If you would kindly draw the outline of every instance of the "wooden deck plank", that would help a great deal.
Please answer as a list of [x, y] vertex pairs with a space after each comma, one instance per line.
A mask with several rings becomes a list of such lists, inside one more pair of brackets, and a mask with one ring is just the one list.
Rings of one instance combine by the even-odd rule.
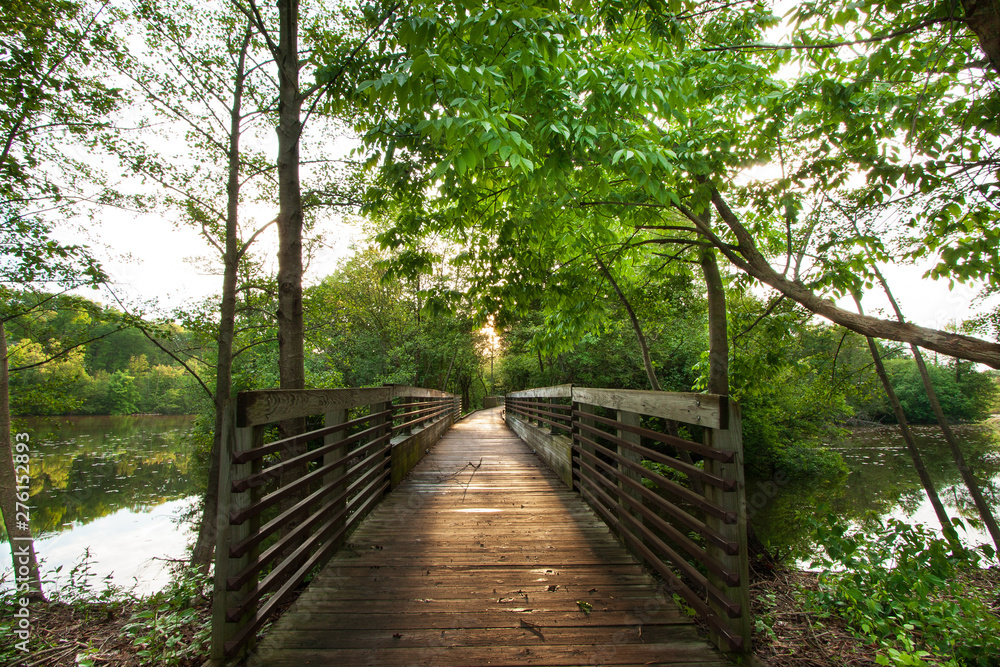
[[485, 627], [450, 629], [418, 628], [396, 631], [392, 629], [310, 630], [294, 631], [282, 638], [286, 646], [312, 650], [335, 648], [350, 649], [425, 648], [441, 646], [444, 641], [451, 646], [486, 647], [499, 644], [505, 646], [534, 646], [540, 643], [551, 646], [608, 644], [614, 642], [652, 642], [673, 641], [696, 642], [700, 639], [696, 629], [691, 626], [661, 625], [640, 630], [638, 626], [561, 627], [536, 629], [528, 627]]
[[385, 498], [267, 635], [248, 663], [258, 667], [299, 667], [303, 665], [469, 666], [474, 665], [730, 665], [614, 538], [603, 523], [501, 421], [499, 408], [471, 416], [450, 430], [401, 485]]

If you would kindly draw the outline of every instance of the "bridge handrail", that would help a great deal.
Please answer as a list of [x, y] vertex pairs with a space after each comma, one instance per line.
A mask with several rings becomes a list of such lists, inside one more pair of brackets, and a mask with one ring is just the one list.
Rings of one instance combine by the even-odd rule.
[[[664, 578], [670, 592], [679, 594], [710, 627], [713, 641], [723, 650], [749, 651], [751, 629], [747, 550], [745, 488], [739, 405], [722, 395], [606, 389], [560, 385], [508, 393], [505, 404], [507, 422], [571, 488], [578, 491], [631, 550]], [[641, 425], [643, 417], [656, 417], [703, 428], [704, 440], [701, 444]], [[703, 468], [680, 460], [681, 451], [703, 457]], [[644, 459], [671, 470], [663, 475], [642, 465]], [[674, 448], [676, 457], [657, 449], [661, 444]]]
[[[211, 662], [221, 665], [252, 647], [256, 631], [267, 622], [313, 569], [323, 564], [343, 542], [346, 535], [403, 478], [437, 439], [453, 424], [460, 411], [460, 397], [442, 391], [389, 384], [383, 387], [288, 391], [273, 390], [242, 392], [226, 404], [220, 456], [219, 503], [213, 609]], [[292, 437], [265, 442], [265, 435], [273, 423], [306, 418], [317, 423], [321, 416], [324, 425]], [[307, 443], [319, 444], [306, 452]]]

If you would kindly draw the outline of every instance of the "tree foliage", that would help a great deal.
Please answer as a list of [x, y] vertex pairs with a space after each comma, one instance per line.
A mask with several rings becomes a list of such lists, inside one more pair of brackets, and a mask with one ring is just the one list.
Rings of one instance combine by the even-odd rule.
[[[989, 417], [994, 407], [999, 388], [992, 376], [969, 369], [963, 369], [957, 364], [945, 365], [929, 364], [928, 368], [934, 388], [943, 410], [950, 420], [963, 421], [979, 421]], [[896, 359], [887, 362], [886, 367], [908, 419], [915, 423], [937, 423], [913, 359]]]
[[86, 200], [101, 197], [100, 175], [86, 159], [77, 158], [72, 145], [94, 141], [106, 124], [108, 115], [124, 101], [121, 89], [108, 84], [108, 79], [91, 65], [97, 54], [111, 58], [122, 56], [113, 35], [114, 12], [108, 6], [87, 1], [61, 0], [49, 3], [7, 2], [0, 9], [0, 218], [0, 246], [4, 250], [0, 267], [7, 276], [16, 271], [20, 280], [48, 280], [75, 273], [92, 280], [100, 278], [100, 269], [80, 245], [61, 243], [51, 235], [56, 219], [75, 213], [74, 208]]
[[[866, 260], [848, 251], [870, 242], [903, 262], [937, 256], [931, 273], [959, 280], [990, 280], [996, 221], [993, 150], [996, 134], [992, 69], [981, 73], [977, 39], [944, 4], [840, 5], [832, 12], [806, 4], [781, 22], [766, 5], [711, 3], [524, 5], [512, 2], [483, 7], [452, 1], [429, 8], [418, 4], [400, 22], [392, 47], [405, 55], [395, 68], [360, 85], [372, 108], [387, 110], [365, 126], [384, 187], [371, 195], [373, 203], [395, 198], [400, 214], [380, 239], [401, 252], [400, 271], [416, 270], [427, 260], [420, 250], [421, 240], [440, 233], [468, 247], [463, 260], [477, 277], [471, 290], [483, 309], [500, 315], [527, 301], [579, 254], [638, 244], [678, 250], [707, 243], [717, 248], [733, 266], [815, 312], [859, 332], [908, 342], [995, 365], [1000, 364], [1000, 346], [966, 336], [858, 315], [827, 300], [872, 281]], [[830, 212], [877, 221], [877, 231], [846, 233]], [[789, 45], [766, 46], [768, 34], [781, 26], [792, 30]], [[771, 172], [750, 170], [755, 165], [770, 165]], [[910, 26], [890, 35], [886, 26]], [[826, 253], [834, 245], [847, 253]]]

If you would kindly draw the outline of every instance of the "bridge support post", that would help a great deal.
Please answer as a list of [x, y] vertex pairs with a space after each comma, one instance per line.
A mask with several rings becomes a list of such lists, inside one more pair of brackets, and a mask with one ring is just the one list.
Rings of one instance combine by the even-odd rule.
[[[579, 412], [589, 414], [594, 414], [595, 410], [595, 406], [589, 404], [579, 403], [575, 403]], [[579, 426], [574, 425], [574, 432], [580, 434], [582, 438], [586, 438], [590, 440], [595, 440], [594, 434], [588, 431], [579, 428]], [[582, 451], [591, 454], [595, 453], [594, 447], [579, 439], [578, 445]], [[579, 425], [592, 426], [596, 423], [593, 420], [582, 417], [578, 417]], [[581, 467], [579, 475], [583, 478], [590, 479], [591, 475], [587, 470]]]
[[[640, 413], [617, 410], [617, 421], [623, 425], [639, 427], [640, 423]], [[617, 453], [624, 458], [637, 464], [641, 464], [642, 455], [637, 452], [622, 445], [617, 445]], [[640, 435], [624, 429], [617, 429], [617, 436], [621, 439], [638, 446], [641, 442]], [[639, 492], [628, 488], [626, 484], [620, 481], [618, 485], [622, 492], [634, 500], [637, 505], [642, 505], [642, 497]], [[641, 484], [641, 474], [624, 466], [618, 465], [619, 475], [626, 477]], [[636, 510], [631, 510], [631, 515], [642, 521], [641, 513]]]
[[[736, 479], [738, 488], [728, 492], [710, 485], [705, 485], [705, 495], [708, 500], [717, 504], [736, 517], [735, 523], [727, 523], [719, 519], [708, 517], [705, 522], [730, 542], [738, 544], [738, 554], [729, 554], [717, 547], [708, 546], [709, 553], [721, 563], [726, 571], [738, 573], [739, 585], [731, 586], [714, 574], [709, 577], [713, 584], [728, 592], [730, 598], [740, 605], [740, 615], [734, 619], [718, 605], [712, 604], [712, 609], [742, 642], [741, 652], [750, 652], [752, 623], [750, 608], [748, 555], [747, 548], [747, 520], [740, 406], [732, 401], [726, 401], [723, 410], [728, 410], [727, 428], [706, 429], [706, 444], [718, 450], [734, 452], [732, 463], [723, 463], [709, 459], [705, 461], [705, 472], [727, 479]], [[723, 637], [713, 636], [716, 645], [724, 649], [730, 644]]]
[[[324, 427], [330, 427], [340, 425], [348, 420], [348, 412], [345, 408], [325, 412], [324, 419]], [[323, 486], [335, 484], [338, 479], [343, 478], [347, 470], [347, 460], [333, 468], [330, 474], [324, 477]], [[326, 465], [345, 458], [348, 452], [346, 446], [340, 446], [332, 450], [324, 456], [323, 464]], [[344, 440], [347, 434], [343, 430], [324, 436], [324, 445], [334, 445]], [[346, 480], [342, 480], [331, 493], [331, 498], [343, 493], [346, 488]], [[346, 505], [347, 501], [346, 497], [331, 507], [331, 513], [341, 512]], [[339, 548], [342, 538], [334, 548]], [[340, 525], [344, 524], [342, 519]]]
[[237, 494], [232, 493], [232, 480], [243, 478], [260, 471], [259, 458], [253, 463], [233, 463], [235, 454], [252, 449], [262, 443], [263, 430], [257, 427], [237, 428], [235, 403], [227, 400], [226, 413], [223, 423], [219, 485], [219, 507], [217, 519], [216, 562], [214, 582], [211, 659], [220, 665], [246, 654], [254, 648], [255, 638], [244, 643], [237, 655], [227, 655], [225, 644], [233, 639], [246, 620], [246, 616], [235, 622], [227, 621], [227, 611], [231, 603], [238, 603], [257, 582], [255, 576], [237, 591], [230, 591], [228, 585], [229, 577], [242, 570], [260, 554], [258, 546], [237, 558], [230, 557], [230, 546], [245, 539], [259, 528], [259, 516], [248, 519], [241, 524], [232, 524], [230, 520], [231, 512], [243, 510], [259, 499], [259, 493], [254, 488]]

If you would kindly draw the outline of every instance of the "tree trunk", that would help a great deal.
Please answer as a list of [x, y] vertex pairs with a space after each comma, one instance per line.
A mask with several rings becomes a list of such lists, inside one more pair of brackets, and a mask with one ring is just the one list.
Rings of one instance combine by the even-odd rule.
[[[303, 271], [302, 248], [303, 217], [299, 174], [300, 164], [301, 113], [302, 101], [299, 84], [300, 65], [298, 47], [299, 0], [278, 0], [277, 5], [279, 16], [279, 39], [277, 51], [279, 86], [278, 156], [277, 163], [279, 196], [278, 233], [278, 279], [279, 287], [277, 320], [278, 324], [279, 372], [280, 389], [295, 390], [305, 388], [302, 282]], [[294, 435], [304, 430], [304, 420], [291, 420], [278, 425], [282, 438]], [[282, 457], [291, 457], [304, 452], [304, 444], [286, 448]], [[292, 471], [291, 479], [301, 475], [301, 470]]]
[[442, 391], [446, 391], [446, 387], [456, 358], [459, 351], [459, 346], [457, 343], [454, 353], [449, 364], [446, 375], [444, 376], [444, 380], [441, 384], [440, 389]]
[[29, 499], [30, 472], [32, 463], [29, 451], [32, 443], [18, 439], [18, 445], [26, 451], [15, 454], [12, 439], [9, 403], [9, 390], [8, 353], [4, 323], [0, 319], [0, 507], [11, 550], [16, 587], [19, 595], [34, 601], [44, 600], [36, 555], [26, 507]]
[[729, 362], [728, 327], [725, 290], [719, 269], [714, 248], [709, 247], [702, 250], [700, 261], [707, 289], [709, 336], [709, 368], [708, 393], [729, 396], [728, 366]]
[[[640, 323], [630, 303], [607, 267], [599, 257], [595, 256], [596, 262], [613, 287], [621, 303], [628, 313], [642, 356], [648, 380], [653, 391], [662, 391], [651, 362], [647, 343]], [[680, 460], [690, 465], [695, 465], [692, 456], [687, 450], [678, 448], [674, 451]], [[700, 480], [693, 478], [689, 478], [691, 489], [700, 494], [704, 494], [704, 486]], [[675, 420], [666, 420], [667, 431], [672, 436], [677, 437], [679, 429]]]
[[246, 57], [251, 34], [248, 26], [240, 51], [234, 87], [233, 105], [230, 110], [230, 130], [228, 160], [227, 209], [223, 285], [222, 289], [217, 347], [217, 363], [214, 399], [215, 416], [212, 446], [209, 459], [209, 471], [203, 511], [198, 537], [192, 555], [191, 564], [204, 566], [211, 562], [215, 545], [216, 518], [218, 511], [218, 491], [222, 429], [224, 416], [223, 407], [232, 390], [232, 371], [235, 330], [236, 293], [239, 264], [241, 257], [238, 229], [240, 182], [240, 147], [242, 112]]
[[613, 277], [609, 269], [599, 257], [595, 256], [596, 263], [609, 281], [616, 293], [620, 302], [625, 309], [630, 319], [640, 350], [648, 380], [653, 391], [662, 391], [652, 365], [648, 345], [637, 317], [630, 303]]
[[988, 58], [995, 73], [1000, 73], [1000, 0], [962, 0], [962, 5], [965, 12], [965, 24], [977, 36], [981, 48]]
[[1000, 552], [1000, 529], [987, 501], [983, 496], [978, 482], [973, 472], [968, 466], [960, 449], [953, 431], [944, 414], [934, 389], [922, 355], [916, 345], [910, 345], [930, 404], [948, 445], [955, 463], [984, 524], [990, 535], [998, 552]]
[[[901, 404], [892, 386], [873, 337], [867, 335], [866, 339], [872, 356], [876, 371], [892, 407], [893, 412], [915, 469], [926, 494], [942, 527], [943, 534], [955, 548], [960, 548], [956, 532], [940, 499], [924, 464]], [[859, 296], [855, 294], [854, 296], [859, 312], [863, 312]]]
[[[944, 414], [919, 347], [911, 343], [911, 350], [929, 402], [945, 438], [955, 463], [984, 524], [987, 528], [997, 550], [1000, 551], [1000, 529], [988, 503], [982, 494], [978, 481], [965, 460], [953, 431]], [[900, 322], [904, 322], [905, 318], [881, 271], [875, 265], [875, 272]]]

